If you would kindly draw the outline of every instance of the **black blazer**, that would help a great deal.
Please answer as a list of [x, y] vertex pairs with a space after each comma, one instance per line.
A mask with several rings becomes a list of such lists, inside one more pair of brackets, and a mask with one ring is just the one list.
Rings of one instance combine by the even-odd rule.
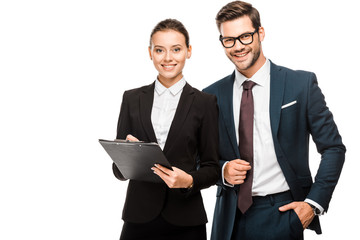
[[[123, 220], [128, 222], [141, 223], [149, 222], [161, 214], [164, 219], [172, 224], [182, 226], [192, 226], [205, 224], [207, 219], [201, 196], [200, 190], [214, 185], [220, 176], [218, 145], [218, 111], [216, 97], [199, 91], [186, 83], [183, 89], [179, 102], [163, 151], [168, 160], [172, 165], [185, 171], [193, 177], [193, 188], [189, 190], [185, 189], [169, 189], [165, 183], [153, 183], [130, 180], [129, 182], [125, 204], [123, 210]], [[151, 121], [151, 113], [154, 95], [155, 82], [153, 84], [124, 92], [118, 124], [117, 139], [125, 139], [127, 134], [131, 134], [140, 140], [148, 142], [157, 142]], [[119, 179], [124, 180], [117, 167], [113, 164], [114, 175]]]

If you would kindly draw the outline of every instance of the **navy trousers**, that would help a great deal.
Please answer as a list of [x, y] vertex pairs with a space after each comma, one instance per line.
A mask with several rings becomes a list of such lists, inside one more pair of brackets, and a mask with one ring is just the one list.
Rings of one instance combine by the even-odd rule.
[[290, 191], [263, 197], [253, 197], [253, 204], [245, 214], [243, 214], [237, 209], [236, 218], [231, 240], [303, 240], [303, 227], [296, 213], [292, 210], [285, 212], [280, 212], [278, 208], [293, 201], [292, 198]]

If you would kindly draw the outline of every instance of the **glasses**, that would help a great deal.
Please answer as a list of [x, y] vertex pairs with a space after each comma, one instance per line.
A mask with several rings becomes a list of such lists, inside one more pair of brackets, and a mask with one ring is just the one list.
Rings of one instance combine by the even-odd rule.
[[221, 41], [222, 45], [226, 48], [232, 48], [235, 44], [238, 39], [240, 43], [244, 45], [248, 45], [252, 43], [253, 41], [253, 36], [257, 31], [258, 33], [258, 29], [257, 28], [254, 32], [241, 34], [240, 36], [236, 37], [223, 37], [221, 34], [219, 40]]

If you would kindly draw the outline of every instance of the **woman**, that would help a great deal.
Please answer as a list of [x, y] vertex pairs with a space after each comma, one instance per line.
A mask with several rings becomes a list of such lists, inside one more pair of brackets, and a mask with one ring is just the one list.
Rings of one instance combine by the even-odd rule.
[[[158, 72], [157, 78], [153, 84], [124, 92], [117, 132], [117, 139], [139, 140], [147, 142], [157, 142], [173, 167], [173, 171], [158, 165], [152, 168], [153, 172], [163, 179], [163, 183], [142, 182], [130, 180], [123, 212], [124, 225], [120, 239], [154, 239], [158, 240], [185, 239], [206, 239], [206, 225], [207, 219], [201, 196], [200, 190], [215, 184], [220, 175], [220, 169], [218, 163], [218, 112], [215, 97], [199, 91], [191, 87], [185, 80], [182, 73], [186, 61], [191, 55], [191, 48], [187, 31], [181, 22], [173, 19], [166, 19], [156, 25], [151, 34], [149, 50], [150, 58]], [[120, 180], [124, 179], [118, 168], [113, 164], [114, 175]]]

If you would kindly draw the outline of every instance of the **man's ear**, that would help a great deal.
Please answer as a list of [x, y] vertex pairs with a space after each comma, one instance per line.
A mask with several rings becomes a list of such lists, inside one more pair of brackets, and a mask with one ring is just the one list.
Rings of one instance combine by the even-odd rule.
[[265, 31], [263, 27], [259, 27], [259, 32], [258, 30], [259, 34], [259, 38], [261, 42], [264, 40], [265, 36]]

